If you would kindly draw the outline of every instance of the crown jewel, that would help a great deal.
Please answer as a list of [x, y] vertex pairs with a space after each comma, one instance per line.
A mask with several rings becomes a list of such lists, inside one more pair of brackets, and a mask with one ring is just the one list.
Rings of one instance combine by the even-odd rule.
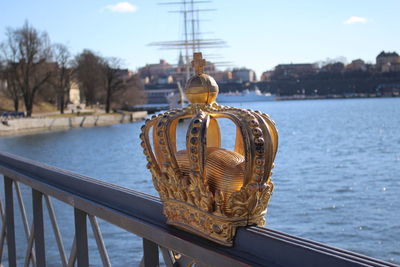
[[[186, 85], [185, 93], [191, 104], [183, 109], [176, 109], [154, 116], [143, 125], [141, 137], [145, 155], [148, 161], [147, 167], [151, 170], [154, 185], [164, 205], [164, 213], [167, 218], [167, 223], [227, 246], [231, 246], [238, 226], [255, 225], [264, 225], [267, 205], [273, 189], [271, 179], [273, 164], [277, 150], [278, 142], [278, 135], [274, 123], [267, 114], [261, 112], [218, 105], [215, 101], [218, 94], [218, 86], [214, 79], [203, 72], [205, 61], [200, 53], [194, 53], [194, 58], [192, 62], [196, 75], [189, 79]], [[221, 148], [221, 132], [218, 119], [230, 119], [236, 126], [236, 133], [234, 151]], [[189, 119], [190, 121], [186, 136], [186, 149], [177, 151], [176, 129], [181, 119]]]

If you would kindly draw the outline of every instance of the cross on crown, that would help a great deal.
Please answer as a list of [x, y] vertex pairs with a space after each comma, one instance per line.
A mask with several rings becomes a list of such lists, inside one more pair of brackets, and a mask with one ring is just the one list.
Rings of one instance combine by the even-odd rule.
[[206, 63], [205, 59], [202, 58], [202, 53], [200, 52], [198, 53], [194, 53], [194, 60], [191, 62], [193, 67], [194, 67], [196, 75], [200, 75], [204, 73], [204, 67]]

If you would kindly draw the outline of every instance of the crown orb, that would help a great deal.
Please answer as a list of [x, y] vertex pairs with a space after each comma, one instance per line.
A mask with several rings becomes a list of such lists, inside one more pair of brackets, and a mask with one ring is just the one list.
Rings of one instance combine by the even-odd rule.
[[214, 103], [217, 97], [219, 89], [218, 85], [214, 79], [214, 78], [204, 73], [204, 69], [206, 62], [202, 57], [202, 53], [194, 53], [194, 58], [192, 62], [192, 65], [195, 71], [195, 75], [189, 79], [186, 85], [185, 90], [185, 94], [189, 101], [194, 104], [210, 104]]
[[185, 94], [189, 101], [193, 104], [211, 104], [215, 102], [218, 95], [219, 88], [216, 82], [212, 77], [208, 75], [203, 73], [204, 74], [196, 75], [189, 79], [186, 85]]

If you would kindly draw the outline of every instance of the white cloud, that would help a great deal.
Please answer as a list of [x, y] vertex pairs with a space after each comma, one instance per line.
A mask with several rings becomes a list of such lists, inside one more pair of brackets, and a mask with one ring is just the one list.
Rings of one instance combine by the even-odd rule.
[[368, 22], [367, 18], [364, 17], [352, 16], [350, 17], [342, 23], [345, 24], [349, 24], [362, 23], [366, 23]]
[[122, 2], [112, 5], [104, 6], [106, 7], [102, 8], [103, 12], [105, 10], [107, 11], [123, 13], [130, 12], [135, 12], [137, 9], [138, 8], [134, 5], [128, 2]]

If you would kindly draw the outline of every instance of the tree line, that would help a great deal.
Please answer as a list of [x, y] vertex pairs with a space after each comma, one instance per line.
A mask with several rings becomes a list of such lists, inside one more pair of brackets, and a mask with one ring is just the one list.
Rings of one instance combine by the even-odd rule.
[[66, 45], [58, 43], [52, 44], [47, 33], [36, 29], [27, 22], [20, 28], [7, 28], [4, 39], [0, 44], [0, 89], [2, 93], [13, 101], [14, 111], [19, 112], [23, 103], [27, 117], [31, 117], [34, 105], [38, 98], [57, 105], [58, 110], [63, 114], [69, 101], [69, 91], [73, 81], [78, 84], [86, 106], [92, 106], [98, 104], [103, 104], [106, 112], [110, 112], [114, 106], [119, 106], [140, 103], [144, 97], [143, 88], [137, 75], [133, 75], [126, 69], [122, 69], [122, 60], [114, 57], [103, 57], [87, 48], [77, 55], [73, 56]]

